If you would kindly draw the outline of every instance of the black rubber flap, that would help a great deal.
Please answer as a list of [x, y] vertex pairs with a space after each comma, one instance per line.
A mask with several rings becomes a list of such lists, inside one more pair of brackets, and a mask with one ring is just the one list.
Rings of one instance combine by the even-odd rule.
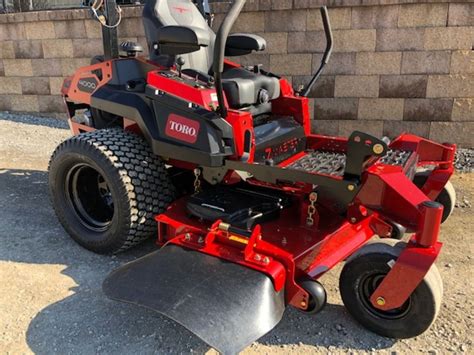
[[284, 289], [277, 293], [274, 289], [271, 279], [266, 275], [248, 268], [197, 252], [171, 245], [138, 259], [115, 270], [106, 279], [103, 284], [104, 293], [112, 299], [144, 306], [160, 313], [181, 324], [214, 348], [224, 354], [233, 354], [237, 353], [268, 332], [281, 320], [285, 308], [284, 299]]

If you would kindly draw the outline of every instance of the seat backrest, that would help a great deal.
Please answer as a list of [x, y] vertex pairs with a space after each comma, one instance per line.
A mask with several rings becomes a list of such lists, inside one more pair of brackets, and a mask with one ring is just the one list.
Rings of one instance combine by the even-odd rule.
[[192, 53], [180, 55], [185, 61], [183, 68], [190, 68], [207, 73], [211, 67], [213, 54], [213, 45], [215, 41], [215, 35], [194, 3], [189, 0], [147, 0], [143, 12], [143, 18], [146, 37], [150, 52], [150, 59], [161, 65], [168, 66], [173, 66], [176, 57], [168, 55], [162, 55], [153, 49], [153, 45], [158, 42], [158, 29], [163, 26], [177, 25], [180, 26], [191, 26], [200, 28], [209, 33], [210, 45]]

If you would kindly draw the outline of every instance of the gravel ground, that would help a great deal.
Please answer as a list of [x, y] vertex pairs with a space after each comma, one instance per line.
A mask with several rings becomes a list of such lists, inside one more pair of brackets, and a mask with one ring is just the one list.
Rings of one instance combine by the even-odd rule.
[[[140, 308], [107, 300], [101, 292], [101, 282], [110, 271], [122, 264], [154, 249], [152, 241], [125, 254], [113, 257], [95, 255], [81, 248], [71, 241], [58, 223], [50, 206], [47, 194], [47, 162], [54, 147], [69, 134], [63, 123], [49, 119], [0, 114], [0, 285], [0, 353], [78, 354], [187, 353], [216, 353], [197, 338], [181, 327], [159, 315]], [[470, 201], [474, 201], [474, 174], [456, 174], [452, 180], [458, 192], [458, 204], [452, 217], [442, 228], [441, 239], [445, 244], [438, 265], [444, 281], [445, 293], [439, 318], [429, 331], [415, 339], [396, 341], [375, 335], [362, 328], [350, 318], [342, 305], [338, 292], [337, 283], [340, 267], [333, 270], [321, 280], [327, 289], [330, 303], [321, 314], [311, 317], [288, 308], [282, 321], [275, 329], [246, 349], [243, 354], [360, 353], [372, 352], [383, 353], [472, 353], [472, 332], [474, 313], [472, 294], [473, 246], [473, 226], [474, 214]], [[467, 157], [472, 160], [472, 150]]]

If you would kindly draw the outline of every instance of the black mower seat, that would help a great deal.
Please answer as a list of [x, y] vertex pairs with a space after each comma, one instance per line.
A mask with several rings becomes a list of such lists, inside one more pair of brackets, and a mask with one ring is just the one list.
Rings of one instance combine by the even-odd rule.
[[280, 94], [280, 84], [278, 78], [268, 76], [258, 73], [253, 72], [244, 68], [233, 68], [224, 71], [222, 75], [223, 79], [223, 88], [230, 107], [235, 108], [240, 108], [253, 105], [259, 105], [267, 103], [272, 100], [278, 98]]

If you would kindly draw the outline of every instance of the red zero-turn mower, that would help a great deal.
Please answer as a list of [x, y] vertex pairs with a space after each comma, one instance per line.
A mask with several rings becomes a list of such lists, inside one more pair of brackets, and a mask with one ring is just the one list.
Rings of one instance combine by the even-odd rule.
[[[82, 246], [97, 253], [119, 253], [156, 234], [159, 250], [112, 271], [103, 284], [104, 293], [110, 298], [147, 307], [175, 320], [223, 353], [236, 353], [271, 330], [280, 320], [287, 305], [312, 315], [319, 312], [326, 303], [326, 291], [317, 280], [341, 261], [345, 262], [340, 278], [341, 299], [352, 316], [371, 331], [392, 338], [411, 338], [425, 332], [438, 315], [442, 294], [442, 282], [434, 262], [442, 247], [438, 239], [440, 225], [454, 208], [454, 191], [448, 180], [453, 173], [454, 145], [437, 143], [406, 133], [391, 141], [355, 131], [348, 139], [311, 134], [307, 95], [329, 59], [332, 47], [332, 36], [326, 8], [320, 9], [328, 44], [319, 69], [307, 87], [295, 92], [286, 80], [257, 66], [243, 67], [224, 58], [265, 50], [266, 40], [254, 34], [229, 33], [246, 1], [234, 0], [216, 35], [209, 27], [212, 20], [206, 1], [197, 3], [185, 0], [151, 0], [145, 4], [143, 16], [151, 56], [147, 59], [137, 55], [143, 48], [129, 41], [118, 46], [113, 24], [104, 29], [105, 54], [66, 79], [62, 88], [74, 136], [62, 143], [52, 155], [49, 171], [49, 185], [54, 209], [67, 232]], [[112, 21], [116, 8], [112, 0], [107, 0], [102, 22]], [[405, 232], [413, 235], [400, 242]]]

